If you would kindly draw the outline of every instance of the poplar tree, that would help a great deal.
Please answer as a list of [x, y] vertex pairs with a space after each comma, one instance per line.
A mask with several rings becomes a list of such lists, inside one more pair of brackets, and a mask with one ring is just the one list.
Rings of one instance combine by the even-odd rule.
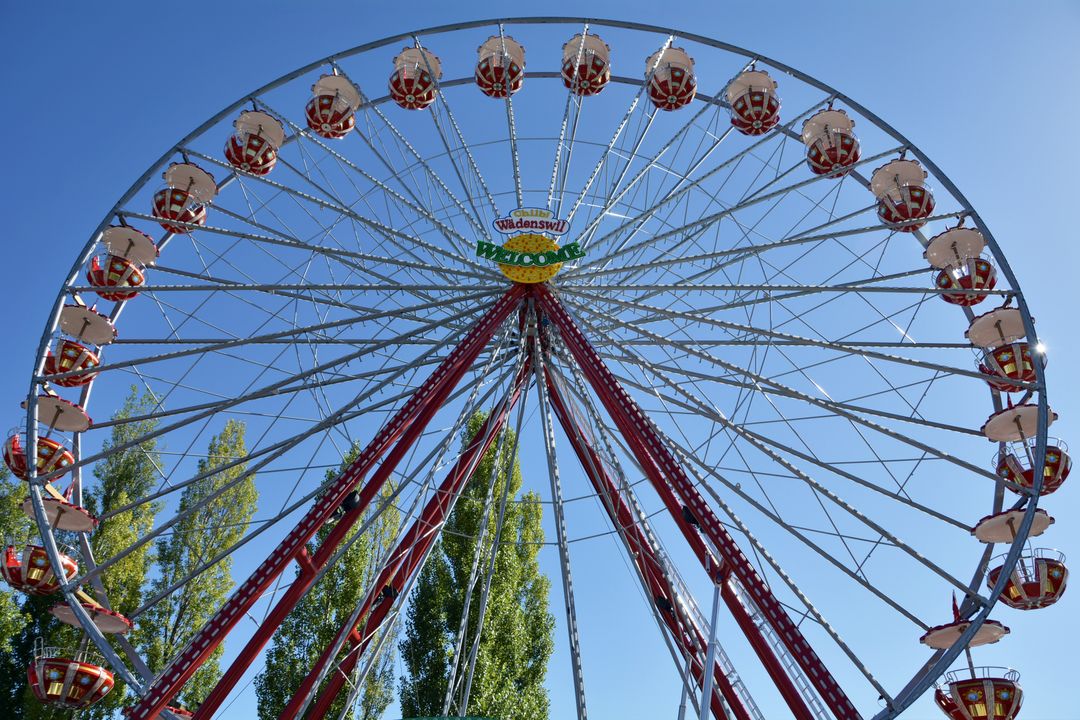
[[[379, 559], [393, 546], [400, 518], [398, 510], [391, 504], [378, 516], [364, 535], [356, 539], [338, 562], [331, 566], [288, 615], [276, 633], [265, 657], [265, 667], [257, 676], [255, 681], [259, 719], [276, 720], [324, 649], [334, 638], [374, 581]], [[384, 651], [367, 677], [357, 701], [344, 715], [349, 720], [374, 720], [380, 717], [392, 701], [393, 687], [393, 636], [384, 642]], [[359, 518], [343, 541], [348, 543], [394, 490], [388, 482], [367, 513]], [[326, 472], [326, 480], [333, 480], [359, 456], [362, 448], [355, 444], [343, 459], [340, 467]], [[312, 554], [333, 528], [333, 522], [321, 527], [307, 550]], [[341, 715], [347, 699], [343, 691], [326, 715], [335, 719]]]
[[[162, 671], [169, 660], [179, 653], [227, 598], [234, 584], [231, 574], [232, 558], [228, 556], [190, 578], [200, 567], [237, 543], [243, 536], [256, 509], [257, 492], [253, 475], [244, 477], [205, 505], [200, 504], [246, 473], [247, 463], [229, 464], [246, 456], [245, 426], [241, 421], [229, 420], [219, 434], [211, 438], [206, 457], [198, 462], [196, 477], [210, 473], [183, 488], [177, 512], [182, 517], [157, 544], [157, 575], [149, 590], [150, 598], [167, 591], [178, 582], [182, 584], [148, 609], [139, 621], [146, 662], [155, 673]], [[218, 646], [184, 686], [176, 700], [182, 706], [193, 710], [208, 695], [221, 675], [220, 663], [223, 647]], [[230, 465], [217, 472], [213, 469]]]
[[[101, 449], [108, 455], [94, 466], [94, 482], [84, 491], [84, 504], [91, 513], [104, 518], [90, 536], [89, 543], [95, 559], [100, 563], [133, 544], [139, 538], [151, 532], [160, 504], [155, 502], [144, 503], [114, 515], [109, 513], [153, 492], [159, 481], [159, 455], [154, 438], [118, 451], [114, 450], [156, 430], [158, 421], [150, 416], [157, 404], [150, 394], [140, 394], [134, 385], [123, 404], [111, 418], [116, 422]], [[59, 623], [48, 610], [62, 599], [57, 597], [26, 597], [21, 608], [27, 620], [0, 672], [0, 698], [15, 697], [13, 718], [44, 720], [70, 717], [70, 713], [41, 705], [26, 685], [26, 668], [32, 659], [34, 640], [40, 637], [50, 646], [74, 650], [84, 637], [78, 629]], [[153, 560], [153, 546], [145, 545], [117, 562], [100, 576], [105, 598], [98, 597], [99, 590], [91, 584], [82, 590], [128, 617], [141, 605], [143, 587]], [[111, 717], [130, 702], [124, 683], [118, 678], [114, 689], [99, 702], [79, 715], [95, 720]], [[22, 516], [21, 503], [27, 491], [24, 483], [5, 497], [0, 512], [6, 519], [10, 504]], [[77, 547], [77, 536], [58, 533], [59, 540]], [[137, 642], [140, 633], [137, 628], [128, 638]], [[23, 534], [32, 527], [29, 519], [25, 519]], [[8, 685], [9, 667], [14, 683]]]
[[[28, 653], [20, 647], [26, 636], [25, 630], [31, 618], [24, 607], [24, 597], [5, 584], [0, 587], [0, 706], [11, 708], [20, 702], [25, 680], [26, 666], [19, 667], [19, 660], [24, 659]], [[26, 483], [12, 476], [5, 465], [0, 462], [0, 535], [5, 545], [10, 542], [19, 542], [26, 536], [31, 524], [21, 507], [26, 491]]]
[[[538, 496], [531, 492], [518, 497], [522, 482], [518, 456], [511, 457], [510, 448], [516, 447], [514, 433], [504, 429], [505, 438], [497, 437], [485, 454], [449, 516], [439, 542], [422, 569], [409, 603], [405, 633], [400, 649], [406, 672], [401, 681], [399, 697], [404, 717], [441, 715], [451, 669], [485, 502], [495, 472], [494, 501], [490, 503], [487, 534], [480, 549], [481, 563], [479, 579], [471, 595], [468, 631], [457, 670], [459, 678], [468, 671], [468, 654], [479, 624], [480, 595], [492, 546], [500, 500], [505, 492], [507, 499], [503, 530], [496, 556], [468, 705], [468, 715], [513, 720], [538, 720], [549, 717], [549, 700], [544, 681], [553, 643], [554, 619], [548, 611], [549, 579], [540, 572], [537, 557], [545, 536], [541, 527], [542, 507]], [[479, 413], [470, 418], [461, 440], [464, 449], [475, 436], [487, 416]], [[502, 441], [502, 459], [496, 469], [495, 454]]]

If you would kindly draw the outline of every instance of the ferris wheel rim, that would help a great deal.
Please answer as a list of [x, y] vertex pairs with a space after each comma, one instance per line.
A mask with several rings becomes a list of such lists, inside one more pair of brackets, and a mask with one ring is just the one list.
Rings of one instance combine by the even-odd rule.
[[[1025, 299], [1004, 255], [981, 218], [963, 195], [937, 166], [902, 135], [871, 112], [845, 95], [789, 66], [735, 46], [698, 35], [640, 23], [568, 17], [529, 17], [481, 20], [450, 24], [389, 36], [324, 58], [280, 77], [243, 97], [206, 121], [169, 150], [138, 179], [106, 216], [88, 242], [62, 287], [39, 346], [27, 401], [28, 432], [36, 436], [36, 424], [38, 382], [49, 341], [57, 326], [65, 295], [96, 247], [101, 234], [112, 219], [120, 215], [123, 207], [178, 151], [251, 99], [337, 60], [384, 46], [410, 37], [434, 35], [493, 25], [586, 23], [598, 26], [672, 35], [750, 58], [782, 71], [841, 100], [898, 141], [926, 166], [973, 220], [986, 239], [989, 247], [1009, 283], [1022, 315], [1029, 340], [1033, 344], [1038, 342]], [[1039, 393], [1036, 468], [1041, 465], [1045, 444], [1048, 410], [1044, 371], [1041, 363], [1035, 363], [1035, 391]], [[980, 612], [980, 617], [950, 651], [944, 652], [933, 667], [942, 669], [934, 677], [940, 676], [960, 653], [963, 646], [988, 616], [1004, 586], [1005, 572], [991, 595], [991, 603]], [[38, 526], [47, 528], [39, 484], [31, 481], [31, 490]], [[1042, 481], [1041, 477], [1036, 480], [1035, 493], [1028, 504], [1022, 525], [1022, 535], [1026, 535], [1038, 504], [1038, 494]], [[51, 559], [58, 566], [59, 552], [48, 532], [41, 532]], [[1014, 566], [1023, 548], [1015, 542], [1006, 558], [1006, 567]], [[930, 678], [921, 689], [917, 686], [905, 689], [913, 701], [933, 683]], [[75, 603], [74, 595], [65, 584], [64, 592], [70, 603]], [[31, 479], [37, 473], [31, 468]], [[903, 702], [902, 696], [893, 700]], [[73, 608], [78, 617], [79, 609]]]

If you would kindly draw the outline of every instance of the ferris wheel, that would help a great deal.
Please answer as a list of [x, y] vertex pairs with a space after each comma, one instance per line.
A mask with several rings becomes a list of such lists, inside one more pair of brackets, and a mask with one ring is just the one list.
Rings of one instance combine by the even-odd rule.
[[[24, 593], [59, 595], [53, 615], [82, 631], [98, 653], [42, 647], [28, 673], [39, 700], [65, 708], [90, 707], [121, 678], [139, 695], [130, 718], [218, 717], [289, 612], [341, 553], [356, 522], [394, 505], [402, 521], [370, 587], [281, 716], [318, 718], [368, 672], [462, 489], [487, 451], [528, 456], [526, 480], [543, 494], [565, 664], [548, 673], [578, 718], [604, 716], [602, 680], [590, 676], [590, 627], [618, 611], [637, 618], [621, 631], [649, 652], [626, 652], [628, 692], [651, 698], [670, 687], [671, 714], [747, 720], [786, 711], [801, 720], [896, 717], [933, 687], [941, 711], [956, 720], [1016, 718], [1023, 697], [1017, 670], [976, 665], [971, 649], [1009, 639], [998, 615], [1052, 605], [1066, 589], [1067, 570], [1060, 552], [1032, 545], [1055, 521], [1037, 502], [1064, 483], [1072, 466], [1064, 443], [1051, 437], [1043, 354], [1023, 295], [988, 227], [933, 162], [872, 112], [816, 79], [746, 50], [691, 33], [614, 20], [532, 18], [469, 22], [406, 33], [334, 54], [248, 93], [181, 140], [122, 196], [75, 259], [39, 343], [22, 426], [5, 437], [4, 461], [30, 487], [25, 505], [41, 536], [6, 548], [3, 578]], [[201, 448], [231, 418], [248, 425], [246, 456], [231, 462], [260, 487], [260, 515], [232, 546], [127, 615], [114, 610], [100, 580], [126, 555], [159, 539], [193, 510], [175, 501], [200, 476]], [[150, 436], [163, 444], [159, 487], [129, 503], [162, 506], [154, 530], [106, 558], [90, 551], [98, 521], [83, 502], [90, 467], [120, 449], [108, 443], [112, 415], [133, 383], [154, 398]], [[143, 612], [227, 558], [251, 572], [185, 648], [153, 671], [127, 635]], [[235, 651], [215, 688], [198, 708], [180, 708], [173, 700], [205, 660], [227, 641]], [[472, 442], [458, 448], [462, 428], [478, 410], [489, 413]], [[633, 590], [616, 602], [595, 588], [611, 575]], [[590, 544], [609, 553], [603, 574], [581, 556]], [[340, 476], [324, 478], [354, 444], [363, 450]], [[467, 691], [443, 712], [469, 713]]]

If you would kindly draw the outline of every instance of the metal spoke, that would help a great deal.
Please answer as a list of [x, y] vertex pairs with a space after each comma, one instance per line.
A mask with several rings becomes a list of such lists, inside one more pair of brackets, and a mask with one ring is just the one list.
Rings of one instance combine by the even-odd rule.
[[562, 492], [554, 442], [554, 437], [544, 377], [544, 365], [541, 354], [538, 322], [535, 309], [531, 307], [530, 322], [534, 329], [531, 351], [539, 411], [545, 444], [548, 472], [551, 485], [554, 518], [559, 551], [571, 660], [571, 668], [575, 691], [575, 703], [578, 720], [585, 720], [587, 716], [579, 637], [576, 614], [576, 604], [567, 545]]
[[[633, 245], [628, 244], [631, 239], [660, 208], [680, 200], [707, 180], [738, 163], [760, 146], [773, 139], [773, 135], [767, 135], [703, 174], [698, 179], [677, 187], [644, 211], [599, 238], [596, 243], [597, 247], [613, 241], [624, 230], [633, 228], [634, 233], [624, 239], [616, 250], [604, 254], [604, 262], [608, 263], [615, 258], [653, 244], [659, 241], [712, 225], [720, 219], [767, 200], [782, 196], [794, 190], [811, 185], [820, 180], [821, 176], [798, 182], [767, 194], [748, 198], [737, 204]], [[894, 154], [896, 149], [859, 161], [865, 163]], [[590, 263], [584, 263], [566, 277], [582, 274], [590, 267]], [[824, 104], [819, 102], [799, 115], [796, 119], [803, 117]]]
[[[985, 374], [973, 370], [948, 366], [908, 357], [879, 352], [868, 348], [852, 348], [843, 343], [809, 338], [763, 328], [755, 327], [709, 317], [707, 313], [698, 314], [670, 310], [637, 302], [622, 300], [569, 287], [561, 289], [564, 293], [581, 296], [593, 302], [601, 302], [631, 309], [641, 314], [643, 319], [626, 325], [641, 330], [641, 325], [647, 322], [654, 322], [664, 319], [679, 321], [690, 324], [710, 326], [733, 332], [760, 336], [764, 338], [785, 340], [809, 346], [933, 370], [953, 375], [985, 380]], [[1025, 382], [1004, 380], [1018, 387], [1025, 387]], [[588, 303], [577, 303], [581, 308], [596, 307]], [[908, 347], [918, 348], [919, 344], [913, 341]], [[952, 428], [962, 432], [964, 428]]]
[[[930, 159], [868, 109], [794, 68], [701, 35], [633, 22], [537, 17], [469, 21], [397, 34], [325, 57], [254, 90], [183, 137], [125, 192], [78, 254], [53, 304], [28, 386], [25, 451], [33, 457], [43, 437], [69, 442], [74, 463], [45, 472], [29, 467], [31, 504], [50, 563], [61, 562], [44, 482], [81, 507], [90, 465], [150, 443], [145, 489], [98, 513], [111, 522], [139, 508], [160, 508], [154, 527], [126, 546], [93, 552], [91, 535], [79, 533], [80, 571], [60, 588], [86, 635], [135, 694], [134, 720], [175, 714], [166, 709], [214, 647], [246, 644], [196, 715], [208, 720], [249, 695], [246, 673], [295, 601], [391, 509], [401, 518], [392, 547], [371, 554], [363, 596], [310, 671], [283, 716], [331, 716], [330, 703], [345, 701], [339, 720], [356, 711], [367, 679], [382, 667], [402, 610], [443, 524], [413, 531], [436, 495], [435, 475], [449, 464], [458, 494], [466, 482], [457, 465], [482, 456], [453, 442], [469, 417], [507, 387], [517, 403], [516, 432], [490, 444], [497, 465], [515, 457], [522, 432], [542, 432], [555, 537], [537, 544], [557, 550], [570, 645], [558, 658], [571, 673], [577, 718], [585, 718], [584, 673], [593, 668], [577, 632], [597, 607], [573, 588], [570, 545], [612, 542], [644, 604], [627, 633], [656, 624], [677, 674], [656, 678], [658, 690], [682, 694], [680, 714], [758, 720], [783, 712], [755, 686], [770, 679], [796, 718], [856, 720], [847, 692], [878, 720], [899, 717], [959, 656], [1004, 589], [1034, 520], [1044, 477], [1028, 489], [997, 475], [996, 459], [978, 458], [984, 414], [1027, 403], [1038, 410], [1026, 460], [1041, 468], [1050, 420], [1043, 364], [1001, 379], [963, 332], [986, 307], [1018, 308], [1030, 347], [1038, 343], [1028, 307], [1002, 251], [970, 203]], [[110, 609], [105, 577], [124, 560], [166, 538], [184, 544], [181, 524], [244, 480], [258, 483], [260, 508], [230, 529], [234, 538], [152, 593], [127, 617], [145, 621], [146, 611], [231, 562], [270, 574], [247, 579], [189, 644], [153, 676], [136, 642], [104, 636], [80, 603], [84, 591]], [[475, 543], [442, 714], [475, 712], [496, 560], [512, 498], [495, 473], [484, 489], [480, 527], [462, 541]], [[548, 211], [577, 225], [569, 237], [588, 255], [569, 261], [544, 285], [513, 285], [474, 245], [494, 239], [498, 205], [545, 203]], [[363, 460], [389, 487], [346, 539], [338, 533], [291, 583], [285, 576], [355, 479], [328, 472], [375, 427], [369, 455], [390, 453], [392, 465]], [[872, 645], [838, 609], [864, 601], [866, 621], [891, 630], [928, 629], [933, 606], [897, 573], [909, 573], [927, 592], [960, 591], [960, 619], [972, 623], [951, 648], [920, 658], [917, 642]], [[995, 287], [945, 288], [922, 259], [940, 231], [965, 224], [981, 232], [997, 275]], [[650, 66], [611, 76], [603, 96], [563, 87], [561, 41], [577, 32], [610, 41], [621, 68], [634, 52], [660, 47]], [[869, 183], [875, 168], [898, 158], [919, 161], [935, 200], [933, 215], [888, 224]], [[400, 109], [383, 82], [391, 52], [439, 47], [450, 59], [441, 78], [426, 54], [435, 100], [419, 110]], [[483, 98], [469, 53], [480, 32], [488, 52], [505, 54], [514, 37], [539, 47], [521, 92]], [[969, 544], [973, 517], [948, 497], [971, 490], [991, 514], [1010, 506], [1026, 512], [994, 588], [985, 585], [994, 547]], [[714, 590], [749, 643], [731, 657], [762, 661], [745, 685], [726, 654], [680, 571], [685, 557], [704, 568]], [[860, 154], [852, 166], [827, 174], [803, 138], [806, 119], [827, 108], [856, 119]], [[767, 68], [785, 102], [779, 123], [762, 133], [747, 132], [725, 93], [736, 77]], [[664, 50], [683, 44], [694, 53], [695, 105], [668, 113], [647, 98]], [[137, 238], [142, 274], [127, 299], [94, 283], [92, 257], [114, 274], [116, 225], [149, 233], [159, 255]], [[339, 127], [321, 126], [305, 108], [312, 80], [328, 73], [354, 85]], [[100, 419], [85, 431], [59, 431], [37, 416], [54, 393]], [[66, 331], [85, 302], [119, 331], [100, 347]], [[226, 419], [244, 424], [245, 451], [217, 466], [206, 444]], [[587, 485], [565, 498], [552, 418], [558, 420]], [[187, 162], [213, 172], [216, 196], [196, 173], [190, 207], [158, 192], [187, 171]], [[221, 472], [230, 478], [192, 509], [176, 505], [179, 494]], [[236, 159], [253, 132], [271, 144], [264, 167]], [[849, 662], [841, 687], [810, 642]], [[71, 361], [68, 337], [87, 345], [96, 362]], [[374, 606], [386, 573], [400, 596]], [[714, 560], [722, 555], [731, 575], [714, 577]], [[497, 316], [484, 313], [489, 298], [501, 295]], [[534, 380], [538, 405], [524, 407]], [[838, 599], [818, 589], [837, 582]]]
[[[718, 410], [701, 401], [697, 396], [684, 390], [682, 386], [654, 365], [651, 365], [650, 374], [683, 398], [683, 401], [700, 414], [725, 427], [741, 437], [812, 488], [818, 494], [826, 498], [897, 547], [903, 550], [910, 556], [975, 600], [981, 605], [987, 605], [988, 601], [970, 589], [967, 583], [962, 582], [922, 555], [885, 529], [878, 523], [859, 511], [830, 490], [775, 452], [765, 444], [746, 433], [742, 426], [732, 422]], [[839, 410], [833, 410], [838, 414], [846, 414]]]

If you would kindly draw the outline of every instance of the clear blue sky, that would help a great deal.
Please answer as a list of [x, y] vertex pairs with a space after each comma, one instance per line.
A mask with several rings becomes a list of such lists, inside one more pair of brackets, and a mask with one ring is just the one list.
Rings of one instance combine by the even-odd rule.
[[[1075, 127], [1080, 110], [1080, 4], [1069, 2], [894, 3], [837, 1], [827, 3], [635, 2], [599, 0], [587, 5], [556, 0], [542, 4], [275, 2], [100, 3], [72, 4], [62, 13], [52, 4], [6, 2], [0, 3], [0, 135], [5, 139], [2, 208], [8, 306], [0, 402], [15, 425], [37, 342], [57, 287], [87, 236], [127, 186], [180, 137], [244, 93], [296, 67], [338, 50], [403, 30], [492, 15], [593, 15], [680, 27], [752, 49], [818, 77], [871, 109], [915, 142], [958, 185], [992, 229], [1018, 277], [1049, 352], [1050, 403], [1062, 417], [1052, 431], [1080, 448], [1080, 394], [1073, 374], [1080, 365], [1080, 325], [1076, 318], [1076, 270], [1080, 260], [1073, 217], [1080, 146]], [[996, 615], [1013, 628], [1012, 636], [977, 658], [982, 662], [1013, 665], [1024, 673], [1025, 720], [1074, 718], [1078, 712], [1067, 691], [1075, 682], [1073, 644], [1080, 635], [1074, 590], [1056, 607], [1027, 615], [1001, 608]], [[1068, 486], [1043, 505], [1058, 519], [1045, 543], [1076, 556], [1080, 504], [1076, 488]], [[926, 699], [908, 713], [911, 718], [938, 716]], [[570, 711], [563, 698], [555, 706]]]

